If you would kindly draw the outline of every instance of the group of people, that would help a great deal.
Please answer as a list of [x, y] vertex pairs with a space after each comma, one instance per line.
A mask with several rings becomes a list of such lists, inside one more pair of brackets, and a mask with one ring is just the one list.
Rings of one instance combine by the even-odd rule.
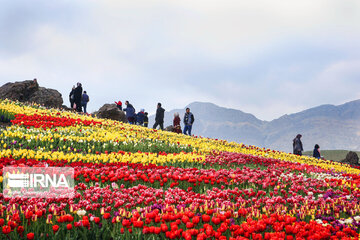
[[120, 101], [116, 102], [115, 102], [120, 111], [125, 111], [127, 120], [131, 124], [135, 124], [140, 125], [146, 127], [148, 127], [148, 113], [143, 109], [141, 109], [137, 114], [132, 104], [129, 103], [129, 101], [125, 101], [126, 108], [123, 109], [122, 106], [122, 102]]
[[[186, 108], [186, 111], [183, 120], [184, 125], [184, 129], [183, 134], [191, 136], [192, 125], [193, 125], [195, 119], [193, 114], [190, 112], [190, 108]], [[165, 110], [161, 107], [161, 103], [158, 103], [157, 108], [155, 119], [155, 122], [152, 129], [156, 129], [159, 125], [162, 130], [164, 129], [163, 125], [164, 121], [164, 114]], [[174, 112], [173, 127], [172, 125], [173, 132], [180, 133], [182, 133], [181, 126], [180, 124], [181, 120], [178, 112], [176, 112], [175, 114]]]
[[[303, 147], [301, 139], [302, 135], [300, 134], [298, 134], [293, 140], [293, 154], [301, 156], [302, 155]], [[318, 159], [322, 158], [321, 155], [320, 150], [320, 146], [317, 144], [315, 144], [313, 152], [313, 157], [317, 158]]]
[[[128, 102], [130, 101], [125, 101], [125, 105], [124, 109], [121, 101], [115, 102], [120, 111], [124, 111], [127, 119], [130, 124], [134, 124], [143, 126], [148, 127], [149, 120], [148, 119], [148, 113], [142, 108], [137, 114], [133, 105]], [[82, 84], [78, 82], [77, 85], [73, 87], [69, 95], [70, 106], [78, 112], [82, 112], [87, 113], [87, 104], [89, 101], [89, 97], [86, 91], [83, 91]], [[183, 133], [191, 136], [192, 126], [195, 119], [189, 108], [187, 108], [183, 119], [184, 127]], [[161, 130], [164, 130], [164, 117], [165, 109], [163, 108], [161, 103], [158, 103], [156, 113], [155, 122], [152, 129], [156, 129], [159, 125]], [[173, 132], [182, 133], [181, 126], [180, 124], [181, 120], [179, 116], [179, 113], [175, 113], [173, 121]]]
[[[121, 111], [125, 111], [126, 117], [129, 123], [138, 125], [148, 127], [149, 121], [148, 114], [143, 108], [137, 114], [134, 107], [129, 101], [125, 101], [126, 108], [121, 107], [123, 102], [119, 101], [114, 103]], [[159, 102], [157, 105], [155, 117], [155, 122], [152, 129], [157, 129], [159, 126], [161, 130], [164, 130], [164, 124], [165, 110]], [[186, 111], [184, 117], [184, 131], [183, 133], [191, 136], [191, 132], [192, 126], [195, 120], [194, 115], [190, 112], [190, 108], [186, 108]], [[173, 123], [173, 132], [182, 133], [180, 122], [182, 122], [180, 118], [179, 113], [175, 113]]]
[[82, 112], [87, 113], [87, 104], [89, 101], [89, 96], [88, 96], [86, 91], [83, 91], [82, 84], [78, 82], [75, 88], [75, 86], [74, 85], [69, 95], [70, 105], [72, 109], [74, 109], [78, 112]]
[[[126, 108], [122, 108], [122, 101], [114, 102], [120, 110], [125, 111], [127, 120], [131, 124], [142, 125], [140, 126], [148, 127], [148, 113], [142, 109], [137, 114], [136, 111], [132, 104], [129, 103], [129, 101], [125, 101]], [[161, 130], [164, 130], [164, 117], [165, 109], [163, 108], [161, 103], [158, 103], [155, 118], [155, 122], [152, 129], [157, 129], [159, 126]], [[194, 122], [194, 115], [191, 113], [189, 108], [187, 108], [184, 117], [184, 134], [191, 135], [192, 126]], [[175, 113], [173, 121], [173, 132], [182, 133], [181, 126], [180, 124], [181, 120], [179, 116], [179, 113]]]

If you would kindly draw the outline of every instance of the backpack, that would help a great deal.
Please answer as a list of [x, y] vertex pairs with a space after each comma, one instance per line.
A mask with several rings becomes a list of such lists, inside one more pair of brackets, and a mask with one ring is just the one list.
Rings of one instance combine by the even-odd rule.
[[89, 102], [89, 96], [87, 94], [83, 94], [83, 102]]

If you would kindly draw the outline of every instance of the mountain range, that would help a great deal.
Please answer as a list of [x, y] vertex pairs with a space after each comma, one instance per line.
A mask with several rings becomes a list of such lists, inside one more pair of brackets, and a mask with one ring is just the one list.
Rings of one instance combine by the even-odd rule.
[[[270, 121], [263, 121], [257, 118], [253, 115], [239, 110], [221, 107], [212, 103], [198, 102], [194, 102], [181, 109], [176, 109], [165, 112], [164, 126], [172, 125], [174, 113], [177, 111], [182, 119], [186, 107], [190, 108], [195, 117], [192, 134], [200, 136], [221, 139], [243, 143], [247, 145], [253, 145], [288, 152], [292, 152], [292, 139], [299, 133], [303, 135], [302, 139], [304, 150], [312, 150], [315, 144], [319, 144], [321, 149], [333, 149], [360, 150], [360, 100], [356, 100], [338, 106], [327, 104], [305, 110], [294, 114], [284, 115], [277, 119]], [[154, 116], [150, 116], [150, 128], [154, 122]]]

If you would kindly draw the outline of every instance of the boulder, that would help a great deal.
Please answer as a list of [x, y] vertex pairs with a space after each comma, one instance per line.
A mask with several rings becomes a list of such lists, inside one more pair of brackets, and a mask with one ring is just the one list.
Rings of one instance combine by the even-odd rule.
[[96, 112], [96, 116], [100, 118], [110, 119], [119, 121], [124, 122], [128, 122], [125, 114], [124, 111], [119, 110], [119, 109], [116, 104], [105, 104]]
[[359, 158], [357, 154], [355, 153], [357, 152], [350, 151], [346, 156], [346, 158], [340, 162], [345, 163], [352, 165], [359, 165]]
[[46, 107], [60, 108], [62, 106], [63, 102], [62, 96], [57, 90], [44, 88], [45, 87], [40, 87], [36, 79], [32, 80], [26, 80], [21, 82], [7, 83], [0, 88], [0, 99], [4, 99], [7, 98], [13, 100], [17, 100], [21, 102], [34, 102], [42, 105]]
[[45, 87], [39, 87], [39, 90], [35, 92], [30, 96], [29, 101], [31, 102], [35, 102], [42, 105], [49, 107], [58, 108], [62, 107], [63, 101], [62, 96], [57, 90], [44, 88]]
[[172, 125], [167, 126], [164, 130], [166, 131], [173, 132], [174, 128]]
[[39, 85], [38, 85], [37, 81], [31, 80], [26, 80], [26, 81], [11, 83], [10, 82], [5, 84], [1, 87], [0, 88], [0, 98], [3, 99], [7, 98], [13, 100], [17, 100], [23, 102], [24, 102], [28, 101], [32, 94], [33, 95], [39, 89]]
[[76, 111], [74, 109], [67, 107], [69, 106], [63, 105], [62, 104], [61, 109], [62, 109], [66, 111]]

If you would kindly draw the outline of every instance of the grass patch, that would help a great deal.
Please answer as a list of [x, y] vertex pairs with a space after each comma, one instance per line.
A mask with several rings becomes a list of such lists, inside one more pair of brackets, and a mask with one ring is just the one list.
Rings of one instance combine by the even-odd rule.
[[[349, 151], [350, 150], [321, 150], [321, 154], [325, 159], [330, 160], [339, 161], [345, 159], [346, 156]], [[303, 153], [305, 155], [312, 156], [313, 151], [307, 151]], [[355, 151], [358, 155], [359, 157], [360, 155], [360, 151]]]

